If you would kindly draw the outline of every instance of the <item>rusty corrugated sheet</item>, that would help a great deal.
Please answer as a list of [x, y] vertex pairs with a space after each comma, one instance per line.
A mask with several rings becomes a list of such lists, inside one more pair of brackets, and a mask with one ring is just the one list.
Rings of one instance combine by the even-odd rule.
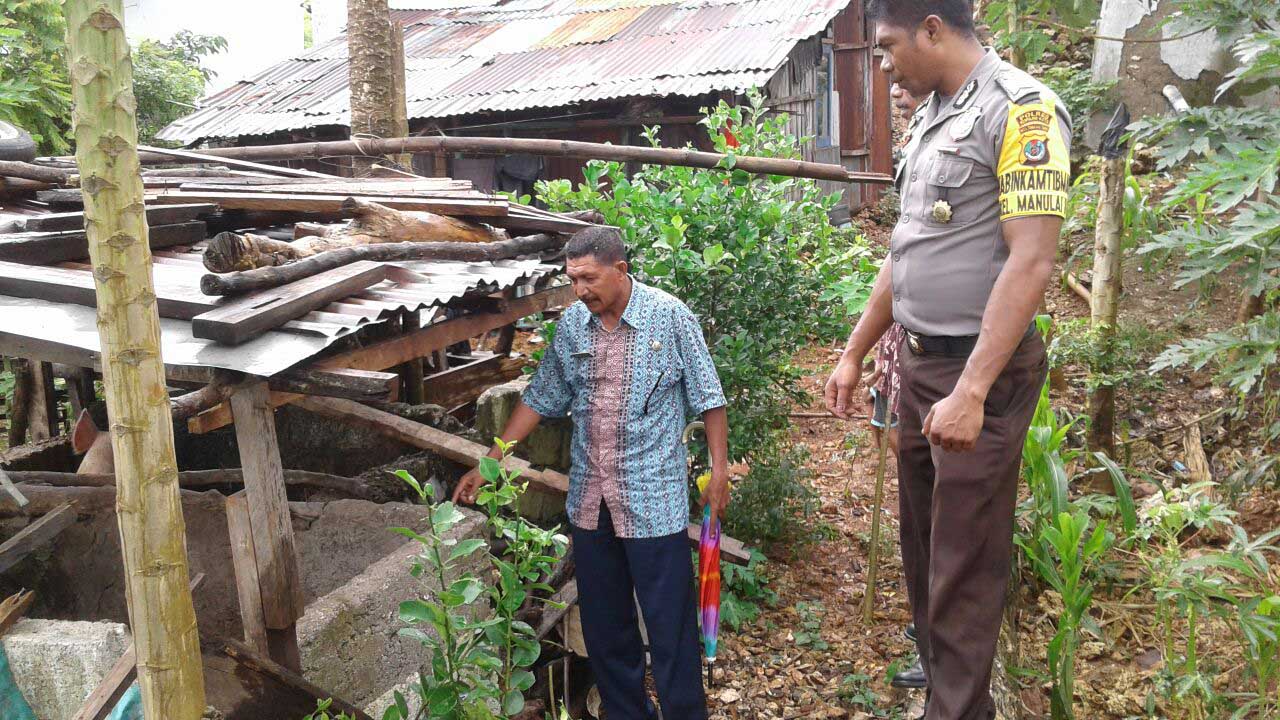
[[[511, 111], [638, 96], [695, 96], [718, 91], [739, 91], [768, 82], [798, 42], [824, 31], [836, 14], [856, 0], [512, 0], [498, 4], [486, 0], [464, 3], [457, 0], [404, 0], [394, 16], [406, 25], [406, 93], [410, 119], [444, 118], [480, 112]], [[346, 38], [340, 36], [205, 100], [200, 110], [169, 125], [159, 138], [188, 144], [209, 137], [234, 137], [350, 123]]]

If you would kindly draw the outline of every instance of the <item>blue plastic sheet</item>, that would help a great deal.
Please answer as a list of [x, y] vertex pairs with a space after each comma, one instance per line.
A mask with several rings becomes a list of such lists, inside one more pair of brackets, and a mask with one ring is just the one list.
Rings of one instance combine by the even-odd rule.
[[139, 685], [135, 681], [121, 698], [114, 710], [107, 716], [107, 720], [144, 720], [142, 704]]
[[7, 657], [2, 647], [0, 647], [0, 718], [7, 720], [36, 720], [36, 717], [15, 683]]

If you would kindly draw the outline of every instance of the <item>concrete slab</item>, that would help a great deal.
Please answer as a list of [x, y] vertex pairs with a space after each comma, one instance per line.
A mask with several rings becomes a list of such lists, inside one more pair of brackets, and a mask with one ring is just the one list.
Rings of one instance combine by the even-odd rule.
[[[345, 584], [309, 604], [297, 628], [305, 676], [309, 681], [358, 706], [375, 705], [390, 697], [391, 690], [401, 689], [408, 698], [407, 686], [429, 660], [429, 654], [420, 643], [396, 635], [402, 624], [398, 617], [399, 603], [413, 598], [426, 596], [437, 589], [434, 583], [415, 578], [408, 572], [421, 545], [409, 540], [398, 549], [368, 567]], [[480, 514], [463, 509], [466, 518], [448, 536], [457, 539], [485, 536], [484, 519]], [[476, 553], [469, 564], [456, 568], [455, 573], [484, 571], [488, 566], [482, 553]], [[420, 518], [400, 524], [415, 529], [424, 528], [426, 508], [414, 508]], [[379, 718], [387, 706], [383, 703], [372, 715]]]
[[36, 715], [41, 720], [70, 720], [125, 650], [131, 639], [126, 625], [115, 623], [25, 619], [18, 622], [3, 638], [2, 642], [18, 687]]

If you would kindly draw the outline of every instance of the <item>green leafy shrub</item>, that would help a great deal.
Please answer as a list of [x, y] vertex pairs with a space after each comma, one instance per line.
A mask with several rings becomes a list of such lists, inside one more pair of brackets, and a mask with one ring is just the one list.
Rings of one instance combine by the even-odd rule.
[[143, 39], [133, 50], [134, 91], [137, 102], [138, 131], [141, 143], [151, 143], [157, 133], [170, 123], [190, 113], [194, 108], [194, 104], [203, 94], [207, 81], [213, 73], [201, 66], [202, 58], [224, 51], [227, 46], [226, 40], [217, 36], [196, 35], [184, 30], [163, 42]]
[[806, 455], [802, 448], [794, 448], [784, 453], [780, 452], [754, 459], [748, 474], [735, 482], [732, 500], [726, 510], [724, 520], [725, 532], [750, 545], [767, 546], [785, 540], [805, 540], [804, 531], [809, 525], [804, 521], [814, 513], [818, 498], [809, 483], [810, 473], [804, 466]]
[[66, 28], [60, 0], [0, 0], [0, 119], [17, 125], [30, 132], [43, 154], [63, 154], [70, 150], [69, 136], [72, 104], [64, 49]]
[[779, 597], [768, 585], [769, 581], [765, 571], [765, 557], [759, 551], [752, 549], [748, 563], [745, 567], [731, 563], [721, 562], [722, 583], [720, 618], [724, 624], [736, 632], [744, 625], [752, 624], [758, 617], [763, 608], [775, 606]]
[[[750, 105], [732, 107], [722, 101], [701, 121], [718, 151], [728, 156], [720, 170], [645, 165], [632, 176], [621, 163], [591, 162], [584, 168], [585, 182], [575, 188], [565, 180], [538, 183], [538, 196], [554, 211], [595, 209], [621, 230], [632, 254], [632, 269], [644, 281], [678, 296], [698, 315], [728, 399], [731, 457], [769, 456], [786, 426], [791, 402], [803, 397], [793, 355], [815, 337], [834, 337], [848, 331], [847, 309], [858, 307], [864, 290], [875, 280], [864, 238], [835, 230], [827, 215], [841, 201], [838, 195], [824, 195], [815, 181], [751, 174], [734, 168], [738, 155], [798, 158], [798, 139], [785, 134], [786, 115], [770, 115], [759, 92], [751, 92]], [[644, 137], [657, 147], [657, 128], [649, 128]], [[723, 133], [731, 128], [740, 145], [732, 147]]]
[[[544, 581], [567, 548], [567, 539], [555, 531], [534, 526], [513, 511], [528, 484], [519, 482], [519, 472], [510, 472], [494, 459], [484, 458], [479, 468], [486, 481], [477, 496], [477, 503], [486, 513], [489, 531], [507, 544], [503, 557], [488, 555], [490, 570], [485, 577], [461, 569], [464, 562], [487, 546], [484, 540], [475, 538], [460, 540], [445, 536], [465, 518], [452, 502], [443, 502], [432, 508], [424, 534], [402, 527], [393, 530], [421, 544], [423, 550], [412, 567], [413, 576], [422, 578], [428, 589], [421, 597], [400, 603], [400, 619], [409, 626], [400, 630], [399, 635], [418, 641], [430, 651], [431, 661], [411, 690], [421, 698], [426, 718], [511, 718], [524, 709], [524, 692], [535, 683], [531, 669], [542, 651], [534, 629], [517, 616], [528, 601], [548, 602], [534, 595], [554, 592]], [[395, 704], [386, 711], [382, 720], [416, 720], [424, 714], [411, 716], [403, 693], [395, 692]], [[431, 502], [432, 490], [402, 470], [397, 474], [413, 488], [423, 502]], [[513, 447], [497, 440], [506, 457]], [[480, 600], [487, 601], [488, 614], [478, 609]]]

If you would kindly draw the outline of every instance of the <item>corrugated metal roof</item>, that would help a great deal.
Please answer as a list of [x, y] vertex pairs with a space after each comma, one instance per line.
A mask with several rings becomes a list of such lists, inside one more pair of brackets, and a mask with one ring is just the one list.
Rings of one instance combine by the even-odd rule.
[[[161, 351], [166, 365], [187, 368], [219, 368], [270, 377], [318, 354], [338, 339], [368, 324], [382, 322], [402, 312], [439, 307], [470, 293], [490, 293], [518, 286], [560, 270], [535, 259], [475, 263], [418, 261], [391, 263], [387, 279], [356, 294], [342, 299], [243, 344], [227, 346], [192, 336], [190, 321], [161, 318]], [[48, 345], [100, 352], [95, 310], [90, 307], [0, 295], [0, 334], [42, 341]], [[168, 250], [154, 252], [153, 276], [158, 296], [200, 296], [199, 281], [205, 271], [198, 248], [190, 251]]]
[[[511, 111], [638, 96], [695, 96], [722, 90], [740, 91], [769, 81], [798, 41], [820, 34], [850, 0], [403, 0], [393, 3], [393, 16], [405, 25], [407, 103], [410, 119], [442, 118], [489, 111]], [[160, 139], [189, 143], [212, 137], [234, 137], [350, 123], [346, 38], [339, 36], [202, 101], [203, 108], [163, 129]]]

